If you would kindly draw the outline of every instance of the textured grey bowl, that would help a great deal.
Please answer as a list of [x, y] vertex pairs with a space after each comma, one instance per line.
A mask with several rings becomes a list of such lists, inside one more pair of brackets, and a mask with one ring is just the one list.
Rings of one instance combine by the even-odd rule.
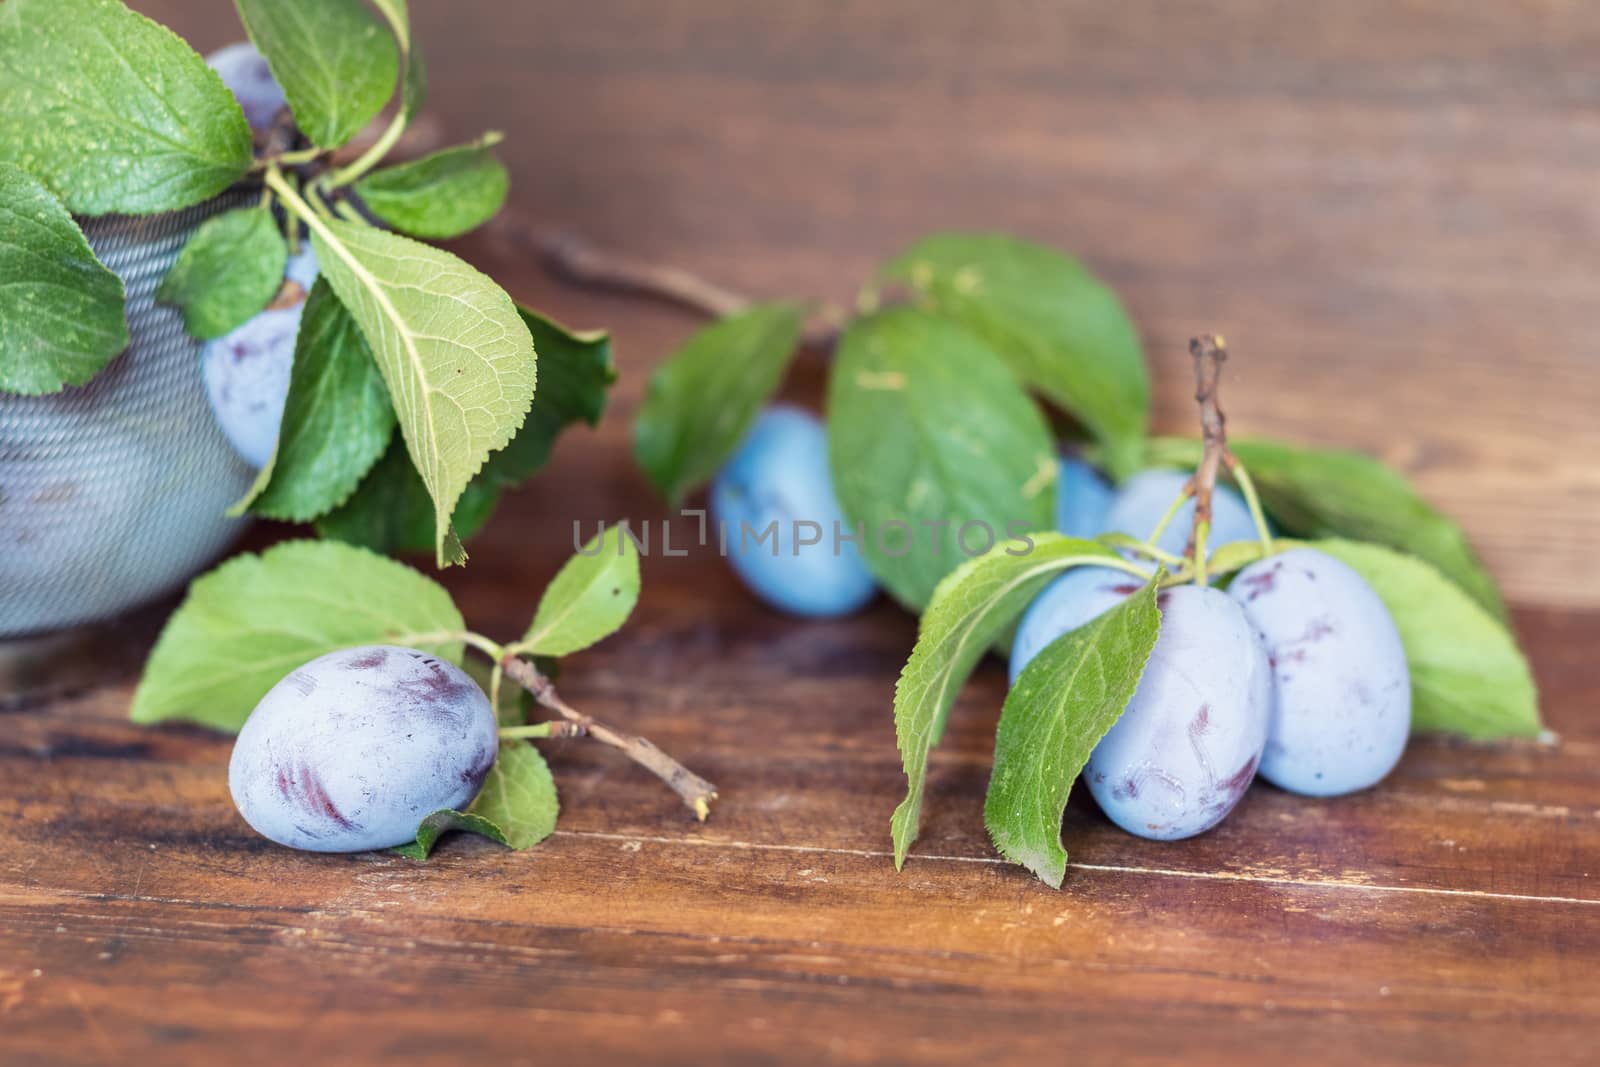
[[109, 217], [81, 220], [92, 248], [126, 286], [131, 345], [88, 385], [41, 398], [0, 394], [0, 638], [40, 633], [107, 619], [175, 590], [221, 555], [243, 529], [243, 522], [224, 517], [225, 509], [244, 494], [254, 476], [217, 429], [207, 401], [199, 365], [200, 344], [186, 333], [178, 312], [154, 304], [154, 291], [189, 235], [208, 216], [255, 199], [255, 192], [239, 190], [182, 212], [152, 217]]

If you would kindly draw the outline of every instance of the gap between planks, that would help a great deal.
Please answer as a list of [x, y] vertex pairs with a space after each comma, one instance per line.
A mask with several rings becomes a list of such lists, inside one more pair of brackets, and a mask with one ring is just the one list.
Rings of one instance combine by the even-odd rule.
[[[1196, 880], [1241, 882], [1261, 885], [1436, 896], [1514, 902], [1600, 906], [1600, 899], [1415, 886], [1388, 885], [1350, 881], [1325, 880], [1221, 871], [1199, 871], [1154, 867], [1096, 864], [1068, 861], [1069, 868], [1096, 873], [1133, 874]], [[754, 851], [772, 851], [892, 859], [893, 853], [885, 850], [848, 849], [834, 847], [636, 835], [591, 831], [556, 831], [551, 836], [640, 844], [644, 843]], [[1003, 858], [927, 854], [918, 853], [908, 858], [915, 862], [929, 861], [1004, 866], [1016, 866]]]

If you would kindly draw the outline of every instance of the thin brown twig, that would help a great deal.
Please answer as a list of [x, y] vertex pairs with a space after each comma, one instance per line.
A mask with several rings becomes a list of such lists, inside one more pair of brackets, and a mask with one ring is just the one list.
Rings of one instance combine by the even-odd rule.
[[531, 663], [514, 655], [507, 655], [500, 662], [506, 676], [525, 688], [539, 704], [581, 727], [590, 736], [621, 751], [660, 778], [681, 797], [702, 822], [708, 817], [710, 803], [717, 798], [716, 786], [692, 773], [645, 738], [616, 730], [567, 705], [556, 692], [553, 682]]
[[[571, 233], [545, 233], [512, 208], [506, 208], [490, 223], [490, 229], [514, 249], [537, 259], [552, 276], [575, 286], [607, 290], [659, 300], [716, 320], [746, 310], [753, 302], [749, 296], [718, 284], [682, 268], [653, 262], [603, 248]], [[831, 349], [850, 317], [837, 306], [824, 304], [815, 309], [802, 339], [803, 347], [814, 350]]]
[[[1191, 340], [1190, 351], [1194, 361], [1196, 385], [1195, 398], [1200, 407], [1203, 445], [1203, 455], [1191, 483], [1196, 504], [1194, 518], [1184, 555], [1187, 559], [1203, 548], [1203, 539], [1210, 528], [1213, 514], [1213, 495], [1219, 469], [1225, 465], [1231, 470], [1235, 462], [1227, 447], [1226, 420], [1220, 407], [1217, 394], [1223, 365], [1227, 358], [1225, 340], [1219, 335], [1202, 335]], [[1204, 568], [1204, 561], [1197, 558], [1194, 563], [1198, 572]]]

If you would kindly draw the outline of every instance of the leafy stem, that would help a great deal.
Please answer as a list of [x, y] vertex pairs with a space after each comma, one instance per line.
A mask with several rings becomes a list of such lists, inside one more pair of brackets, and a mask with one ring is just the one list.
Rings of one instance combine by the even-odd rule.
[[622, 751], [632, 759], [659, 777], [683, 799], [702, 822], [708, 817], [710, 802], [717, 798], [717, 790], [713, 784], [689, 771], [645, 738], [618, 731], [567, 705], [556, 692], [553, 682], [531, 663], [514, 655], [503, 655], [498, 662], [505, 675], [528, 691], [541, 706], [556, 712], [569, 722], [582, 728], [585, 734]]
[[381, 136], [353, 162], [331, 172], [319, 180], [318, 184], [325, 189], [337, 189], [348, 185], [358, 180], [385, 158], [404, 134], [410, 120], [403, 106], [397, 112]]

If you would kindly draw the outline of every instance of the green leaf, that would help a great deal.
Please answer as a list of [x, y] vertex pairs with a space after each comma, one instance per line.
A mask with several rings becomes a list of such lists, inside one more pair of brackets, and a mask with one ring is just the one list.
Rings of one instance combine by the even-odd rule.
[[195, 231], [160, 284], [155, 299], [181, 309], [188, 333], [202, 339], [214, 339], [229, 333], [266, 307], [281, 289], [288, 257], [287, 245], [270, 210], [264, 207], [235, 209], [207, 220]]
[[[435, 551], [436, 531], [433, 502], [414, 467], [402, 439], [397, 436], [345, 503], [315, 520], [318, 534], [388, 555], [404, 552], [429, 553]], [[463, 492], [448, 524], [453, 536], [465, 542], [475, 536], [490, 518], [498, 502], [499, 489], [476, 477]]]
[[609, 335], [603, 332], [574, 332], [530, 310], [519, 306], [519, 313], [528, 327], [539, 356], [539, 389], [521, 429], [507, 446], [492, 455], [476, 479], [499, 489], [521, 484], [546, 465], [558, 437], [565, 428], [580, 421], [595, 427], [605, 411], [609, 388], [617, 381]]
[[462, 631], [464, 623], [444, 588], [410, 568], [361, 549], [331, 541], [289, 541], [261, 553], [236, 556], [193, 582], [185, 599], [167, 623], [148, 660], [133, 701], [131, 717], [138, 724], [179, 719], [236, 732], [266, 692], [294, 668], [326, 652], [373, 643], [424, 645], [451, 662], [460, 663], [461, 643], [422, 639], [422, 635]]
[[[489, 518], [501, 489], [523, 483], [543, 466], [561, 429], [580, 420], [595, 425], [604, 411], [608, 387], [616, 380], [609, 340], [605, 334], [574, 333], [526, 309], [519, 309], [538, 350], [540, 386], [524, 424], [510, 444], [493, 454], [465, 490], [451, 522], [461, 539], [470, 539]], [[366, 477], [350, 501], [318, 522], [319, 533], [387, 553], [431, 550], [435, 534], [432, 507], [426, 490], [406, 455], [403, 444], [398, 441]]]
[[122, 280], [99, 262], [75, 221], [42, 183], [16, 166], [0, 162], [0, 279], [6, 279], [0, 286], [0, 390], [31, 395], [57, 392], [66, 385], [83, 385], [129, 344]]
[[494, 822], [481, 816], [450, 809], [443, 809], [424, 818], [419, 825], [415, 841], [394, 847], [391, 851], [408, 858], [421, 861], [428, 859], [439, 838], [450, 831], [460, 831], [478, 834], [503, 845], [508, 843], [504, 833]]
[[372, 0], [388, 22], [398, 44], [405, 67], [405, 75], [402, 91], [404, 119], [408, 122], [419, 112], [425, 100], [428, 86], [425, 64], [417, 43], [412, 37], [406, 0]]
[[639, 552], [621, 526], [611, 526], [589, 542], [562, 567], [541, 598], [536, 615], [520, 644], [527, 652], [554, 657], [564, 656], [593, 645], [618, 630], [632, 613], [640, 592]]
[[426, 858], [439, 836], [450, 829], [477, 833], [517, 850], [531, 848], [552, 834], [559, 814], [559, 803], [554, 781], [540, 752], [529, 743], [518, 741], [501, 742], [498, 758], [477, 798], [465, 812], [441, 811], [427, 817], [419, 828], [417, 841], [393, 850], [418, 860]]
[[527, 849], [548, 837], [555, 827], [559, 811], [556, 789], [547, 765], [537, 749], [527, 742], [502, 742], [496, 764], [479, 795], [469, 808], [469, 812], [492, 821], [504, 834], [506, 844], [515, 849]]
[[918, 831], [929, 753], [959, 690], [984, 654], [1050, 580], [1074, 565], [1100, 565], [1125, 570], [1143, 582], [1147, 576], [1103, 545], [1053, 533], [1032, 534], [1027, 545], [1007, 543], [959, 567], [939, 584], [920, 623], [917, 642], [897, 682], [895, 698], [896, 735], [908, 784], [907, 796], [894, 812], [891, 822], [897, 868], [902, 865]]
[[1137, 332], [1115, 293], [1075, 259], [1045, 247], [999, 235], [940, 234], [922, 240], [884, 268], [883, 277], [909, 283], [935, 307], [989, 342], [1023, 381], [1071, 413], [1103, 445], [1107, 465], [1118, 474], [1132, 473], [1149, 421], [1150, 385]]
[[[1467, 591], [1497, 619], [1506, 619], [1506, 607], [1494, 582], [1470, 546], [1461, 527], [1423, 501], [1403, 475], [1374, 458], [1354, 451], [1318, 449], [1265, 440], [1232, 441], [1231, 448], [1248, 470], [1262, 498], [1263, 505], [1286, 533], [1300, 537], [1334, 537], [1379, 543], [1427, 560]], [[1202, 454], [1199, 441], [1159, 437], [1149, 442], [1146, 457], [1149, 464], [1193, 468]]]
[[299, 128], [314, 144], [328, 148], [340, 147], [376, 117], [393, 94], [399, 71], [399, 53], [395, 38], [361, 0], [235, 0], [243, 24], [280, 84]]
[[1060, 840], [1062, 818], [1072, 786], [1096, 745], [1117, 721], [1133, 696], [1160, 631], [1161, 614], [1157, 606], [1158, 573], [1139, 592], [1096, 619], [1046, 646], [1024, 669], [1007, 696], [997, 732], [994, 765], [984, 809], [985, 822], [995, 846], [1009, 859], [1026, 867], [1052, 887], [1061, 888], [1068, 856]]
[[396, 420], [384, 382], [361, 331], [325, 280], [319, 277], [306, 301], [299, 329], [277, 448], [267, 468], [237, 510], [291, 522], [307, 522], [345, 503], [382, 455], [391, 439]]
[[215, 71], [177, 35], [115, 0], [6, 0], [0, 12], [0, 161], [14, 163], [38, 177], [74, 214], [91, 215], [111, 213], [144, 214], [176, 210], [210, 198], [241, 178], [253, 163], [251, 133], [242, 111]]
[[633, 428], [634, 456], [653, 485], [676, 506], [687, 494], [713, 477], [739, 443], [758, 413], [777, 389], [801, 338], [806, 309], [790, 302], [754, 305], [700, 330], [653, 372]]
[[528, 412], [535, 390], [536, 358], [530, 332], [510, 298], [491, 280], [455, 256], [406, 238], [347, 221], [311, 221], [321, 271], [367, 337], [385, 380], [408, 452], [434, 504], [436, 558], [439, 566], [464, 562], [466, 555], [448, 522], [466, 488], [490, 454], [512, 440]]
[[493, 153], [493, 147], [503, 139], [499, 133], [490, 133], [475, 144], [443, 150], [423, 158], [376, 171], [356, 183], [355, 188], [368, 210], [387, 225], [415, 236], [438, 239], [454, 238], [473, 230], [493, 217], [504, 203], [509, 185], [509, 174]]
[[[999, 543], [1012, 531], [1047, 529], [1054, 525], [1055, 448], [1042, 414], [990, 348], [963, 328], [927, 312], [901, 307], [854, 321], [843, 336], [830, 380], [828, 414], [830, 464], [839, 501], [849, 522], [864, 525], [863, 556], [876, 577], [900, 602], [916, 610], [926, 603], [939, 581], [967, 557], [987, 546], [982, 523]], [[959, 541], [967, 526], [967, 550]]]
[[1508, 629], [1429, 563], [1377, 545], [1325, 539], [1311, 545], [1347, 563], [1369, 582], [1393, 616], [1405, 649], [1413, 691], [1412, 726], [1414, 732], [1442, 732], [1480, 739], [1537, 736], [1541, 729], [1536, 688], [1527, 663]]

